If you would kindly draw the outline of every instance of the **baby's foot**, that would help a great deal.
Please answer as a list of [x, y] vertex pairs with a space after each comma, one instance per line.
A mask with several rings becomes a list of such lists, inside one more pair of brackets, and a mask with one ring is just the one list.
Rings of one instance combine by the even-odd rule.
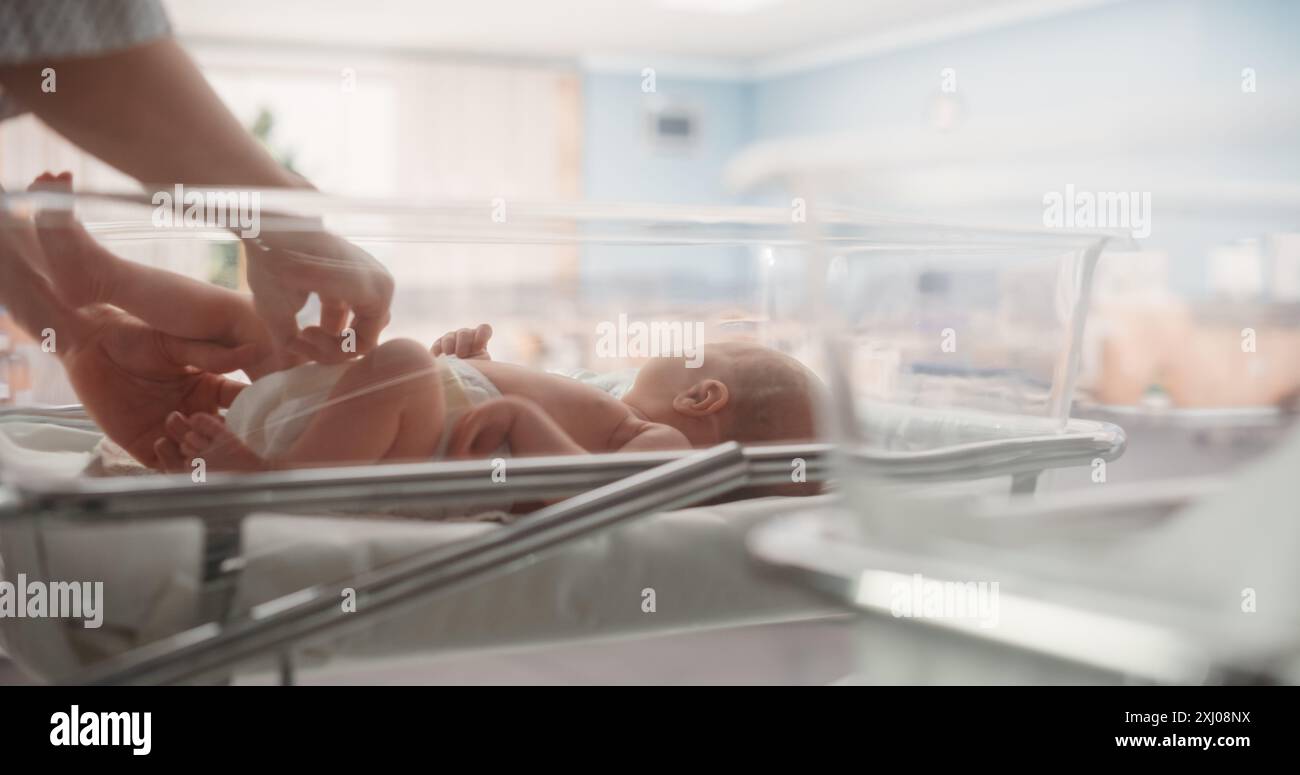
[[[36, 216], [37, 235], [58, 292], [68, 304], [79, 307], [111, 300], [118, 258], [101, 246], [84, 228], [69, 210], [41, 210]], [[72, 173], [64, 172], [57, 176], [47, 172], [39, 176], [28, 188], [29, 192], [46, 191], [60, 193], [72, 193]]]
[[272, 466], [243, 443], [241, 439], [229, 430], [221, 419], [211, 414], [197, 413], [187, 419], [188, 430], [181, 432], [179, 427], [173, 432], [172, 423], [168, 423], [168, 432], [181, 434], [177, 442], [181, 451], [188, 460], [201, 459], [208, 471], [234, 471], [247, 472], [272, 470]]

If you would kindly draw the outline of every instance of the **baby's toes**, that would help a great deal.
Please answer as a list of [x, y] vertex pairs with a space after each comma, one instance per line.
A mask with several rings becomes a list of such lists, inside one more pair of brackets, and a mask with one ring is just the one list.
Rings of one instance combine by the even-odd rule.
[[181, 440], [179, 446], [181, 450], [187, 457], [192, 458], [203, 457], [205, 452], [212, 444], [212, 439], [202, 435], [194, 431], [190, 431], [185, 434]]
[[157, 457], [159, 468], [168, 473], [175, 473], [184, 471], [188, 469], [188, 462], [183, 455], [179, 446], [175, 440], [168, 438], [158, 438], [154, 444], [154, 450]]
[[185, 434], [191, 431], [192, 427], [188, 419], [179, 412], [173, 411], [166, 418], [164, 424], [164, 431], [167, 437], [173, 442], [178, 443], [184, 438]]
[[191, 425], [194, 431], [210, 438], [218, 438], [228, 432], [222, 420], [216, 416], [208, 413], [194, 413], [189, 419]]
[[[54, 177], [50, 172], [46, 172], [36, 178], [28, 188], [28, 192], [72, 193], [71, 178]], [[65, 226], [74, 221], [72, 213], [66, 209], [50, 210], [43, 207], [37, 214], [36, 218], [38, 226], [49, 228], [57, 228]]]

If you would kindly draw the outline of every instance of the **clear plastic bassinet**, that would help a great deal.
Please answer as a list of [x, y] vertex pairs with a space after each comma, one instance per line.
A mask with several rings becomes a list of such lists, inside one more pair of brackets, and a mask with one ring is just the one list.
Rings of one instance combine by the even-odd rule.
[[[512, 202], [430, 203], [375, 202], [287, 192], [262, 192], [261, 233], [326, 228], [372, 254], [392, 272], [397, 288], [386, 336], [428, 342], [450, 329], [490, 322], [493, 358], [561, 372], [616, 393], [653, 353], [630, 346], [637, 323], [682, 335], [701, 330], [703, 341], [750, 340], [787, 353], [812, 369], [841, 398], [821, 408], [828, 428], [870, 466], [912, 482], [939, 483], [1009, 476], [1031, 481], [1039, 470], [1119, 453], [1123, 435], [1114, 427], [1068, 421], [1074, 317], [1086, 288], [1089, 247], [1051, 235], [994, 232], [882, 219], [844, 211], [795, 213], [786, 208], [713, 208]], [[831, 474], [824, 442], [720, 449], [702, 457], [674, 453], [556, 456], [518, 461], [501, 487], [520, 499], [567, 500], [510, 524], [420, 522], [420, 508], [473, 501], [492, 480], [488, 461], [404, 463], [258, 474], [211, 474], [204, 482], [146, 471], [108, 446], [62, 382], [57, 358], [15, 335], [27, 377], [0, 415], [0, 481], [4, 482], [5, 570], [33, 577], [101, 575], [117, 592], [106, 613], [111, 629], [85, 632], [11, 621], [7, 648], [41, 677], [115, 682], [190, 680], [297, 653], [317, 642], [316, 655], [437, 651], [451, 643], [485, 645], [646, 631], [646, 620], [606, 611], [601, 589], [565, 582], [568, 571], [594, 559], [587, 535], [610, 528], [628, 550], [684, 567], [706, 533], [735, 553], [731, 530], [712, 518], [689, 530], [649, 515], [706, 500], [741, 497], [746, 486], [825, 480]], [[72, 206], [96, 240], [123, 257], [240, 289], [245, 255], [231, 229], [156, 223], [157, 205], [140, 197], [9, 194], [4, 205], [16, 213]], [[356, 589], [404, 608], [453, 605], [452, 590], [493, 579], [544, 595], [533, 618], [463, 625], [455, 637], [378, 626], [411, 621], [375, 608], [377, 618], [343, 616], [336, 604], [339, 588]], [[695, 562], [691, 590], [732, 588], [730, 603], [713, 593], [655, 623], [671, 630], [825, 610], [796, 592], [750, 579], [747, 568]], [[561, 570], [528, 583], [517, 573], [522, 559], [545, 550]], [[368, 638], [339, 641], [335, 628], [373, 627]], [[1031, 342], [1008, 339], [1011, 331], [1037, 327], [1045, 335]], [[647, 585], [637, 564], [619, 584]], [[942, 349], [945, 327], [957, 330], [956, 351]], [[854, 369], [835, 361], [852, 346]], [[343, 520], [339, 532], [318, 527], [330, 518]], [[407, 520], [394, 527], [392, 509], [402, 509]], [[640, 532], [616, 525], [646, 519]]]

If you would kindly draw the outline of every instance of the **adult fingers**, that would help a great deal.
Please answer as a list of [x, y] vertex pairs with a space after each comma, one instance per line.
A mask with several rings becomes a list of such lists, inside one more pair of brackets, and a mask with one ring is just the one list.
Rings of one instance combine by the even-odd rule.
[[365, 314], [358, 308], [354, 306], [354, 315], [352, 323], [352, 328], [355, 335], [356, 352], [364, 354], [375, 348], [378, 344], [380, 334], [388, 324], [391, 318], [386, 306], [377, 314]]
[[[283, 345], [297, 337], [299, 333], [297, 313], [306, 302], [306, 295], [295, 292], [288, 293], [283, 289], [272, 285], [275, 281], [271, 279], [262, 279], [253, 288], [253, 295], [255, 310], [262, 319], [273, 339], [278, 345]], [[294, 297], [301, 297], [296, 305]], [[253, 279], [250, 273], [250, 285]]]
[[323, 331], [336, 336], [342, 334], [344, 327], [347, 322], [349, 309], [348, 304], [341, 299], [326, 297], [321, 297], [320, 306], [320, 327]]
[[338, 363], [354, 358], [357, 354], [354, 350], [359, 348], [345, 348], [346, 339], [342, 336], [328, 333], [319, 327], [313, 326], [303, 330], [291, 346], [293, 351], [310, 359], [324, 363]]
[[331, 247], [342, 252], [339, 256], [322, 258], [291, 250], [279, 250], [266, 258], [283, 262], [274, 272], [285, 286], [301, 292], [315, 292], [323, 299], [335, 299], [349, 306], [353, 313], [352, 327], [356, 334], [357, 352], [365, 353], [377, 345], [380, 333], [390, 320], [390, 309], [394, 287], [392, 277], [381, 264], [362, 251], [341, 240], [335, 240]]
[[159, 332], [159, 340], [166, 355], [176, 364], [192, 366], [211, 373], [221, 374], [253, 366], [259, 361], [259, 347], [252, 343], [234, 347], [230, 347], [214, 342], [183, 338]]
[[246, 383], [224, 378], [218, 389], [218, 407], [223, 408], [229, 408], [233, 402], [243, 390], [250, 386]]
[[309, 293], [289, 286], [282, 274], [287, 267], [277, 254], [272, 253], [247, 241], [248, 253], [247, 279], [253, 294], [255, 308], [277, 344], [283, 346], [298, 335], [297, 313], [306, 303]]

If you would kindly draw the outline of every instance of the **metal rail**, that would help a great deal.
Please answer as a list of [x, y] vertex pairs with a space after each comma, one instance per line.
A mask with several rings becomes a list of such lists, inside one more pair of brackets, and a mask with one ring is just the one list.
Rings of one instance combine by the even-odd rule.
[[[181, 515], [237, 518], [253, 511], [366, 510], [400, 506], [423, 507], [483, 502], [543, 500], [572, 496], [694, 454], [693, 450], [514, 458], [505, 461], [505, 477], [492, 475], [501, 471], [489, 460], [374, 465], [340, 468], [309, 468], [263, 474], [213, 474], [199, 484], [186, 475], [96, 478], [44, 482], [9, 482], [16, 504], [0, 513], [0, 520], [43, 514], [68, 521], [164, 519]], [[793, 460], [805, 460], [807, 481], [826, 480], [830, 465], [829, 444], [750, 446], [742, 449], [751, 484], [790, 484]]]
[[[0, 521], [40, 514], [70, 522], [112, 519], [165, 519], [180, 515], [232, 519], [257, 511], [373, 511], [395, 507], [423, 508], [489, 502], [526, 502], [568, 497], [692, 454], [691, 450], [516, 458], [504, 461], [506, 477], [492, 460], [447, 461], [305, 469], [259, 474], [211, 474], [201, 483], [183, 475], [8, 481], [12, 503], [0, 512]], [[841, 457], [858, 462], [866, 471], [897, 480], [929, 481], [1010, 475], [1028, 477], [1051, 467], [1075, 465], [1095, 457], [1112, 460], [1124, 451], [1124, 433], [1112, 424], [1078, 422], [1078, 427], [1061, 434], [991, 440], [909, 452], [845, 448]], [[803, 460], [807, 482], [829, 480], [833, 463], [829, 444], [789, 444], [743, 448], [751, 485], [790, 484], [793, 462]], [[71, 408], [61, 408], [56, 413], [64, 416]]]
[[[423, 553], [341, 583], [314, 586], [259, 605], [246, 618], [227, 624], [208, 623], [105, 661], [66, 682], [76, 684], [159, 684], [183, 682], [220, 674], [239, 665], [269, 656], [289, 654], [294, 648], [329, 637], [464, 586], [484, 580], [538, 554], [644, 515], [727, 493], [748, 483], [746, 455], [733, 441], [656, 466], [531, 514], [527, 519], [476, 538]], [[340, 603], [343, 588], [354, 590], [357, 610], [346, 613]]]
[[[514, 458], [504, 461], [506, 476], [492, 460], [448, 461], [306, 469], [258, 474], [212, 474], [200, 483], [186, 475], [92, 478], [7, 483], [14, 502], [0, 512], [0, 521], [43, 514], [67, 521], [166, 519], [181, 515], [232, 519], [257, 511], [378, 510], [395, 507], [423, 508], [489, 502], [538, 501], [571, 496], [693, 454], [692, 450]], [[1110, 461], [1123, 452], [1124, 437], [1117, 427], [1111, 432], [1075, 433], [980, 442], [917, 452], [877, 452], [852, 448], [840, 450], [843, 458], [857, 462], [871, 472], [897, 480], [925, 481], [1030, 474], [1058, 466], [1077, 465], [1097, 456]], [[790, 484], [793, 462], [804, 461], [806, 482], [830, 480], [834, 463], [827, 443], [743, 447], [751, 485]]]

